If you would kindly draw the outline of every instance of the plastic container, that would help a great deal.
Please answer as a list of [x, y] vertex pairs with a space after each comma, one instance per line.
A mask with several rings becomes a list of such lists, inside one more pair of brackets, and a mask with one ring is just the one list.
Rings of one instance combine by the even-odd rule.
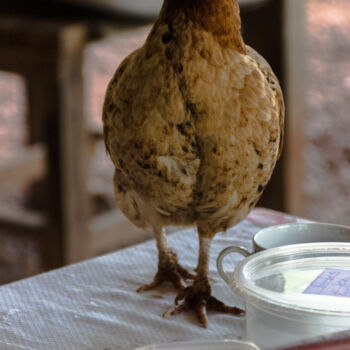
[[311, 243], [286, 246], [267, 250], [253, 255], [241, 262], [235, 269], [234, 273], [230, 278], [224, 270], [219, 271], [222, 276], [228, 283], [233, 293], [245, 303], [246, 309], [246, 338], [259, 346], [263, 349], [277, 347], [298, 341], [326, 334], [350, 329], [350, 243]]
[[260, 350], [257, 346], [251, 343], [241, 341], [229, 340], [224, 340], [220, 341], [184, 342], [180, 342], [165, 344], [144, 346], [135, 350]]

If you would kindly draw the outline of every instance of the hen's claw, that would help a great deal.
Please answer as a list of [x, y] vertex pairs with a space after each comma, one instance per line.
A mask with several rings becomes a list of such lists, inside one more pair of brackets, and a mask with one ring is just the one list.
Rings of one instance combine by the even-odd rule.
[[[226, 313], [232, 314], [236, 316], [244, 316], [245, 312], [239, 308], [235, 307], [228, 306], [211, 295], [211, 289], [208, 284], [203, 290], [203, 286], [199, 286], [195, 284], [181, 291], [175, 299], [175, 304], [176, 306], [167, 311], [163, 314], [163, 318], [170, 314], [175, 315], [183, 311], [190, 310], [194, 310], [197, 316], [199, 322], [204, 328], [208, 328], [207, 310], [211, 310]], [[178, 302], [182, 300], [184, 301], [180, 304]]]
[[181, 266], [182, 265], [177, 264], [177, 269], [178, 273], [182, 276], [182, 278], [186, 279], [190, 279], [194, 280], [196, 277], [196, 275], [189, 272]]
[[164, 282], [170, 282], [177, 288], [183, 291], [186, 287], [184, 280], [190, 279], [194, 279], [195, 275], [192, 274], [186, 270], [177, 262], [177, 258], [175, 254], [172, 254], [171, 259], [161, 263], [158, 267], [158, 271], [151, 283], [144, 285], [137, 289], [137, 292], [142, 292], [150, 290], [155, 288], [159, 286]]

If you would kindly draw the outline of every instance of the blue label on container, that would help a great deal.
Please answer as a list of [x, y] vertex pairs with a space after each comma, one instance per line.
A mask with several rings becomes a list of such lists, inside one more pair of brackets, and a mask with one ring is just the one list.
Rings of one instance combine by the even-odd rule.
[[350, 270], [330, 269], [326, 269], [304, 290], [303, 294], [325, 295], [329, 296], [350, 297]]

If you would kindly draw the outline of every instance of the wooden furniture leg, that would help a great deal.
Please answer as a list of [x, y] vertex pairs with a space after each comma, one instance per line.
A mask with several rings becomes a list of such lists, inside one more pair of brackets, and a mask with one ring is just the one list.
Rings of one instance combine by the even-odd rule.
[[[39, 81], [28, 80], [28, 90], [34, 89], [30, 102], [34, 108], [41, 105], [42, 115], [33, 114], [39, 121], [38, 129], [44, 125], [42, 136], [47, 146], [48, 158], [47, 189], [49, 196], [47, 200], [47, 209], [49, 214], [48, 231], [43, 237], [41, 251], [46, 270], [82, 260], [85, 256], [88, 234], [87, 230], [88, 216], [88, 200], [86, 184], [87, 167], [86, 162], [86, 131], [84, 114], [82, 74], [83, 51], [85, 43], [85, 34], [84, 27], [78, 26], [69, 26], [60, 30], [57, 37], [57, 47], [58, 55], [54, 61], [52, 66]], [[33, 134], [37, 131], [33, 124]], [[45, 102], [42, 100], [45, 93]]]

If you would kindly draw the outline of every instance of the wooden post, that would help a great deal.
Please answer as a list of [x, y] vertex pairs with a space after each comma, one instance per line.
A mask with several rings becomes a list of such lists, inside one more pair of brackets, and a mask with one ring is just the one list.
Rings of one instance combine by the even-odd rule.
[[61, 163], [63, 199], [62, 206], [62, 212], [64, 219], [63, 223], [65, 235], [64, 247], [66, 263], [71, 263], [79, 261], [87, 257], [88, 237], [88, 218], [89, 214], [87, 185], [87, 175], [88, 171], [87, 162], [88, 138], [85, 115], [84, 114], [83, 91], [83, 78], [82, 74], [84, 45], [85, 47], [86, 33], [84, 27], [77, 25], [78, 26], [64, 27], [60, 34], [60, 59], [58, 63], [59, 73], [59, 81], [61, 102], [60, 131]]
[[305, 0], [285, 0], [286, 36], [286, 60], [287, 92], [286, 97], [288, 102], [287, 107], [288, 122], [287, 126], [286, 163], [288, 170], [286, 173], [286, 181], [287, 209], [291, 214], [302, 216], [304, 213], [304, 197], [302, 189], [303, 165], [303, 159], [302, 152], [304, 144], [303, 131], [303, 123], [306, 113], [305, 89], [306, 83], [306, 45], [305, 41], [306, 35], [306, 21]]

